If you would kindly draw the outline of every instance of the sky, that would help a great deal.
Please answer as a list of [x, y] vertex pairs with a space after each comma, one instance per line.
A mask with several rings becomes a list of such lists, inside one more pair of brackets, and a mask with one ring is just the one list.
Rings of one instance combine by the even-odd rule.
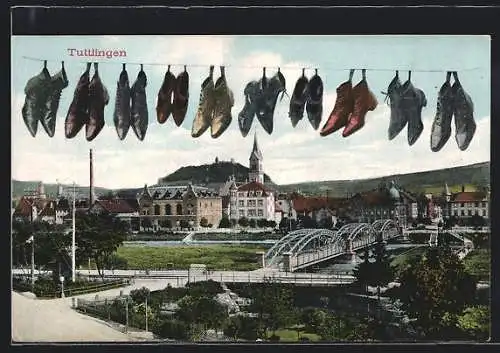
[[[159, 178], [168, 175], [183, 166], [212, 163], [215, 159], [236, 161], [247, 166], [255, 131], [263, 156], [263, 169], [278, 185], [308, 181], [355, 179], [444, 168], [490, 161], [490, 36], [178, 36], [62, 36], [13, 36], [11, 45], [12, 67], [11, 87], [12, 97], [12, 179], [89, 185], [88, 156], [91, 147], [94, 155], [94, 181], [96, 186], [111, 188], [139, 187], [145, 184], [155, 184]], [[366, 126], [349, 137], [343, 138], [340, 131], [325, 137], [311, 127], [306, 115], [294, 129], [288, 116], [289, 98], [278, 101], [274, 116], [274, 132], [268, 136], [255, 117], [250, 134], [244, 139], [239, 131], [237, 118], [244, 105], [243, 87], [250, 81], [261, 77], [264, 66], [268, 77], [273, 75], [279, 66], [286, 79], [286, 87], [290, 96], [303, 67], [307, 67], [306, 76], [311, 77], [316, 67], [324, 85], [322, 127], [335, 104], [337, 86], [348, 79], [350, 68], [365, 68], [368, 85], [379, 101], [377, 108], [366, 115]], [[78, 80], [91, 58], [69, 56], [72, 49], [126, 50], [126, 57], [99, 58], [99, 73], [110, 95], [110, 102], [105, 108], [105, 127], [93, 142], [86, 142], [84, 128], [74, 139], [65, 139], [64, 122]], [[468, 149], [461, 152], [455, 142], [453, 122], [451, 138], [440, 152], [430, 151], [430, 131], [436, 112], [437, 94], [446, 77], [446, 71], [458, 71], [460, 82], [474, 102], [474, 115], [477, 125], [476, 133]], [[24, 88], [27, 81], [41, 71], [44, 62], [25, 58], [48, 60], [47, 66], [51, 74], [57, 74], [64, 60], [70, 86], [63, 90], [57, 117], [55, 137], [49, 138], [40, 125], [35, 139], [31, 136], [23, 121], [21, 111], [25, 99]], [[214, 140], [208, 131], [199, 138], [192, 138], [190, 132], [199, 101], [201, 83], [207, 77], [210, 65], [215, 65], [214, 80], [220, 75], [219, 66], [224, 65], [228, 84], [234, 95], [235, 103], [232, 109], [232, 123], [222, 136]], [[113, 124], [113, 115], [117, 81], [122, 68], [122, 62], [126, 62], [131, 86], [143, 62], [148, 81], [147, 94], [149, 114], [149, 125], [144, 141], [139, 141], [131, 129], [124, 141], [119, 140]], [[422, 113], [424, 129], [418, 141], [412, 146], [408, 145], [406, 128], [391, 142], [387, 136], [390, 112], [383, 93], [394, 76], [396, 70], [400, 70], [400, 78], [404, 83], [409, 69], [414, 86], [424, 91], [428, 102]], [[169, 63], [173, 73], [178, 75], [186, 64], [190, 78], [189, 107], [183, 124], [177, 128], [171, 116], [164, 125], [157, 122], [155, 109], [158, 92]], [[359, 69], [353, 76], [353, 85], [362, 79]]]

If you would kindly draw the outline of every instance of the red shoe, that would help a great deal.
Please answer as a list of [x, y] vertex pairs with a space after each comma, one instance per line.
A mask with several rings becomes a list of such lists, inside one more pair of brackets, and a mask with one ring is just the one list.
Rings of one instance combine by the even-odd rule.
[[347, 124], [349, 117], [353, 110], [354, 106], [354, 102], [352, 88], [352, 76], [355, 70], [351, 70], [349, 80], [345, 82], [338, 86], [336, 90], [337, 94], [335, 105], [328, 119], [325, 124], [322, 128], [320, 132], [320, 136], [326, 136], [338, 130]]
[[373, 93], [369, 90], [365, 76], [363, 71], [363, 79], [352, 89], [352, 93], [354, 100], [354, 108], [344, 129], [342, 133], [342, 137], [347, 137], [351, 135], [363, 127], [365, 123], [365, 117], [368, 111], [373, 111], [377, 107], [378, 103]]

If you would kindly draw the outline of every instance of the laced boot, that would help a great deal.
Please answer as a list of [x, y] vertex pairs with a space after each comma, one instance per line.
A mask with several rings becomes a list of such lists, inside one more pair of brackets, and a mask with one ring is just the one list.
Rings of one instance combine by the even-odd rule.
[[52, 76], [50, 84], [51, 88], [48, 90], [49, 94], [46, 103], [46, 107], [45, 112], [40, 121], [44, 129], [49, 137], [53, 137], [55, 133], [55, 128], [56, 124], [57, 116], [62, 90], [66, 88], [69, 83], [64, 66], [64, 62], [63, 61], [61, 69], [58, 73]]
[[199, 103], [198, 109], [195, 117], [193, 121], [191, 136], [196, 138], [202, 135], [211, 125], [213, 113], [215, 107], [214, 86], [213, 76], [214, 66], [210, 66], [210, 72], [208, 77], [202, 82]]
[[328, 119], [322, 128], [320, 132], [320, 136], [326, 136], [337, 131], [346, 125], [351, 114], [354, 108], [354, 99], [352, 91], [352, 78], [355, 70], [350, 70], [349, 80], [343, 83], [337, 87], [336, 92], [336, 101], [333, 109]]
[[455, 81], [452, 87], [454, 99], [455, 136], [459, 149], [463, 151], [467, 149], [476, 131], [476, 124], [474, 118], [474, 106], [471, 98], [464, 90], [458, 78], [457, 72], [453, 72], [454, 80]]
[[212, 138], [217, 138], [227, 129], [232, 121], [231, 109], [234, 105], [234, 96], [232, 91], [228, 88], [224, 70], [224, 67], [221, 67], [221, 75], [215, 83], [214, 93], [215, 103], [211, 125], [211, 134]]
[[173, 106], [172, 116], [176, 125], [179, 126], [183, 123], [188, 108], [189, 94], [189, 74], [184, 66], [184, 71], [179, 74], [176, 79], [176, 83], [174, 91]]
[[353, 111], [342, 133], [342, 137], [347, 137], [359, 130], [364, 126], [367, 112], [375, 110], [378, 104], [375, 96], [369, 89], [366, 79], [365, 74], [365, 70], [362, 70], [362, 80], [353, 88], [352, 93], [354, 101], [354, 106]]
[[402, 85], [399, 78], [399, 73], [400, 72], [396, 71], [396, 75], [390, 83], [387, 89], [387, 93], [381, 92], [386, 95], [386, 101], [389, 100], [390, 111], [390, 121], [388, 131], [388, 139], [391, 140], [393, 139], [403, 130], [407, 123], [406, 115], [402, 114], [401, 109], [401, 99], [402, 101], [401, 93], [401, 89]]
[[317, 69], [315, 75], [310, 79], [308, 87], [307, 105], [306, 107], [308, 118], [311, 124], [316, 131], [318, 129], [321, 122], [323, 109], [323, 104], [322, 106], [323, 98], [323, 84], [322, 79], [317, 75]]
[[250, 81], [246, 86], [244, 90], [245, 100], [245, 104], [242, 110], [238, 116], [238, 122], [240, 131], [243, 137], [246, 137], [251, 128], [256, 112], [258, 108], [257, 106], [258, 102], [258, 97], [262, 95], [262, 91], [260, 89], [260, 83], [257, 81]]
[[269, 134], [271, 134], [273, 130], [273, 122], [274, 112], [277, 102], [279, 94], [282, 93], [281, 100], [286, 92], [286, 81], [280, 70], [272, 77], [268, 80], [265, 76], [265, 68], [264, 70], [264, 74], [261, 80], [260, 80], [262, 92], [262, 99], [258, 99], [258, 104], [257, 117], [264, 129]]
[[156, 110], [157, 114], [157, 121], [161, 124], [165, 123], [172, 112], [173, 108], [172, 103], [172, 96], [176, 86], [176, 79], [174, 75], [170, 71], [170, 64], [166, 73], [161, 87], [158, 94]]
[[119, 139], [124, 140], [130, 128], [131, 118], [131, 101], [129, 80], [128, 75], [125, 64], [123, 64], [123, 68], [118, 80], [117, 85], [115, 105], [114, 113], [113, 118], [114, 123]]
[[99, 76], [98, 69], [98, 63], [94, 63], [94, 74], [89, 86], [89, 119], [86, 125], [86, 137], [87, 141], [92, 141], [101, 131], [105, 125], [104, 114], [104, 108], [109, 102], [109, 95]]
[[143, 141], [145, 137], [147, 131], [149, 119], [148, 118], [148, 112], [146, 92], [147, 80], [147, 76], [143, 70], [143, 66], [141, 64], [141, 68], [135, 81], [131, 89], [131, 122], [132, 128], [137, 137], [141, 141]]
[[22, 109], [22, 114], [24, 122], [30, 133], [35, 138], [38, 128], [38, 122], [43, 119], [43, 118], [46, 113], [46, 109], [47, 93], [51, 84], [51, 79], [50, 74], [46, 66], [46, 62], [44, 62], [44, 67], [39, 74], [29, 79], [24, 90], [26, 97]]
[[290, 100], [289, 115], [293, 127], [295, 128], [299, 121], [303, 118], [306, 103], [308, 96], [309, 79], [305, 75], [304, 69], [302, 75], [297, 81]]
[[89, 121], [89, 96], [90, 74], [91, 63], [87, 63], [86, 71], [81, 75], [75, 89], [74, 96], [69, 108], [65, 121], [65, 134], [66, 138], [74, 138], [82, 128]]
[[421, 115], [422, 111], [422, 108], [426, 106], [427, 102], [424, 92], [417, 88], [415, 88], [411, 81], [411, 70], [409, 73], [408, 80], [401, 86], [401, 98], [400, 109], [402, 116], [403, 114], [408, 123], [408, 130], [407, 139], [410, 146], [416, 142], [420, 136], [424, 128]]
[[438, 152], [447, 142], [451, 136], [451, 125], [454, 109], [454, 98], [452, 88], [450, 82], [451, 72], [447, 72], [446, 82], [441, 87], [438, 94], [436, 113], [431, 130], [431, 150], [434, 152]]

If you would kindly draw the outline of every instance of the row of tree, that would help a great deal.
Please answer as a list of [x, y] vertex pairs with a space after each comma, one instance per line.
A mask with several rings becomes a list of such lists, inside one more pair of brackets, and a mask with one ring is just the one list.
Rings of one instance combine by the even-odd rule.
[[271, 221], [264, 219], [255, 219], [253, 218], [249, 219], [245, 217], [240, 217], [238, 220], [234, 219], [229, 219], [228, 215], [223, 215], [223, 216], [219, 224], [219, 228], [232, 228], [238, 225], [241, 227], [262, 228], [276, 228], [276, 222], [271, 220]]

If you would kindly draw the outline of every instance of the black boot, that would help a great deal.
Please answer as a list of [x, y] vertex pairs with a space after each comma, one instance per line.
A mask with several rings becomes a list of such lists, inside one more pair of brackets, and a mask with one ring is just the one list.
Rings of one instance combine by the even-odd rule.
[[38, 127], [38, 122], [43, 119], [46, 111], [46, 102], [50, 88], [51, 78], [45, 62], [43, 70], [37, 75], [28, 80], [24, 90], [26, 95], [24, 104], [22, 110], [23, 119], [31, 135], [35, 138]]
[[49, 91], [49, 95], [46, 102], [46, 110], [41, 120], [41, 124], [46, 132], [50, 137], [54, 137], [58, 110], [62, 91], [67, 87], [69, 83], [64, 66], [64, 61], [62, 64], [61, 70], [51, 78], [51, 88]]

